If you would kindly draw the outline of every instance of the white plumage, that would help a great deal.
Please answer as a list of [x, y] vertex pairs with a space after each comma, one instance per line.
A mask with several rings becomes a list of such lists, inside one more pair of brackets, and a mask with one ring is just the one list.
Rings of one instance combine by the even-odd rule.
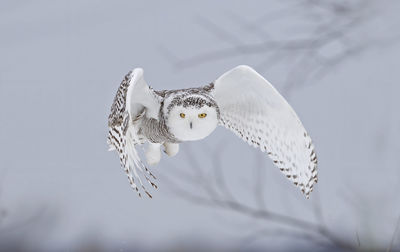
[[144, 191], [151, 197], [142, 182], [138, 170], [153, 187], [157, 186], [151, 181], [155, 178], [141, 161], [135, 149], [135, 145], [150, 143], [146, 155], [148, 163], [155, 164], [160, 160], [160, 146], [164, 144], [167, 154], [175, 155], [179, 149], [178, 144], [183, 141], [198, 140], [208, 136], [218, 124], [226, 127], [249, 144], [267, 153], [279, 169], [308, 197], [317, 181], [317, 159], [311, 139], [293, 109], [271, 84], [249, 66], [239, 66], [227, 72], [210, 84], [203, 87], [166, 91], [155, 91], [148, 86], [143, 78], [143, 69], [136, 69], [126, 75], [119, 88], [113, 104], [109, 118], [109, 127], [108, 144], [119, 152], [121, 164], [127, 174], [133, 188], [141, 194], [135, 179]]

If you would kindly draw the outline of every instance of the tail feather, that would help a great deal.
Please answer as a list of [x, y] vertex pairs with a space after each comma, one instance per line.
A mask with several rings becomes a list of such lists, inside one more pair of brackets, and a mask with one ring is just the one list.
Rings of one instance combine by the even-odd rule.
[[141, 198], [141, 190], [150, 198], [152, 198], [152, 196], [146, 188], [143, 183], [140, 175], [144, 177], [151, 186], [156, 189], [158, 188], [152, 179], [157, 179], [140, 159], [139, 155], [136, 149], [136, 144], [139, 143], [137, 136], [133, 130], [127, 130], [124, 135], [123, 132], [124, 132], [120, 126], [115, 126], [109, 129], [109, 134], [107, 138], [107, 141], [109, 145], [109, 151], [113, 150], [117, 150], [118, 154], [119, 154], [121, 166], [125, 172], [128, 178], [128, 180], [131, 186], [138, 194]]

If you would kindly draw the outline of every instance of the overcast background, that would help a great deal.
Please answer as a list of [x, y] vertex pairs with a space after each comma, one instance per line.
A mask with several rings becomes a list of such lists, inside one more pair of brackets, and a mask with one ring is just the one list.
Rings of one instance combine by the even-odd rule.
[[[400, 214], [400, 98], [399, 1], [322, 1], [323, 5], [311, 0], [267, 1], [107, 1], [0, 1], [0, 249], [65, 251], [76, 250], [104, 251], [159, 250], [177, 251], [210, 250], [249, 250], [335, 249], [341, 245], [318, 236], [313, 239], [278, 233], [279, 221], [271, 223], [210, 204], [200, 205], [172, 190], [178, 185], [186, 192], [210, 197], [197, 179], [185, 184], [181, 173], [204, 168], [212, 181], [215, 165], [225, 170], [226, 182], [239, 202], [251, 205], [257, 193], [251, 188], [256, 177], [262, 179], [263, 198], [254, 200], [270, 210], [316, 223], [322, 220], [314, 215], [315, 205], [323, 215], [324, 225], [338, 238], [357, 248], [400, 249], [400, 230], [396, 230]], [[319, 159], [319, 181], [310, 200], [306, 200], [296, 188], [282, 176], [265, 155], [250, 147], [225, 129], [219, 128], [209, 137], [199, 142], [183, 143], [179, 154], [171, 159], [163, 155], [161, 163], [152, 170], [158, 177], [159, 189], [153, 192], [154, 199], [140, 199], [130, 187], [115, 152], [107, 152], [106, 139], [108, 113], [117, 88], [124, 75], [136, 66], [144, 68], [146, 81], [155, 89], [174, 89], [207, 84], [229, 69], [240, 64], [250, 65], [262, 74], [285, 96], [296, 111], [314, 141]], [[305, 40], [311, 43], [304, 48], [275, 46], [264, 41], [283, 41], [282, 45]], [[331, 30], [335, 31], [320, 43], [312, 44]], [[271, 228], [270, 232], [258, 232]]]

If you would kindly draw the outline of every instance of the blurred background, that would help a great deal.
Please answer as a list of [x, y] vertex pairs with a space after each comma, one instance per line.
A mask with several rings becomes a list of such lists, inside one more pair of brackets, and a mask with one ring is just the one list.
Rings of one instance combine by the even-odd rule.
[[[400, 1], [386, 0], [188, 1], [45, 1], [6, 1], [0, 3], [0, 250], [9, 251], [275, 251], [400, 250], [400, 98], [400, 29]], [[136, 66], [144, 68], [146, 81], [155, 89], [175, 89], [208, 84], [226, 71], [240, 64], [250, 65], [269, 80], [293, 106], [314, 141], [319, 161], [319, 181], [308, 201], [273, 165], [266, 155], [247, 145], [227, 130], [220, 128], [203, 141], [183, 143], [179, 154], [171, 159], [163, 155], [161, 163], [152, 169], [158, 179], [159, 190], [153, 191], [153, 199], [140, 199], [131, 189], [115, 152], [107, 152], [106, 137], [109, 110], [119, 84], [125, 74]]]

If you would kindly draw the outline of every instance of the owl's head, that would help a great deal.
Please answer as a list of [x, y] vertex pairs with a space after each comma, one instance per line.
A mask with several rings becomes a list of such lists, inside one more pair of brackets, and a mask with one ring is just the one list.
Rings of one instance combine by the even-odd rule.
[[178, 95], [169, 101], [169, 103], [166, 108], [165, 114], [167, 119], [166, 122], [170, 132], [180, 141], [191, 141], [203, 139], [209, 135], [217, 127], [219, 119], [219, 110], [217, 104], [210, 96], [199, 94], [186, 95]]

